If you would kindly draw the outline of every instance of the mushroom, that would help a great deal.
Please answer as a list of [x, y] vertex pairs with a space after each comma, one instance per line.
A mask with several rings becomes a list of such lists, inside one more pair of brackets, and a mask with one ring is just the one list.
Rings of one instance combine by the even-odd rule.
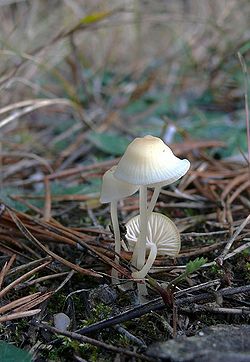
[[[140, 198], [139, 203], [140, 207], [140, 232], [138, 236], [138, 241], [135, 247], [132, 260], [133, 260], [137, 257], [136, 267], [141, 270], [145, 262], [146, 244], [147, 228], [148, 218], [154, 207], [162, 186], [165, 186], [175, 182], [180, 178], [188, 171], [190, 164], [186, 159], [182, 160], [175, 156], [170, 148], [159, 138], [149, 135], [142, 138], [137, 138], [130, 143], [118, 164], [113, 176], [122, 181], [128, 182], [131, 184], [139, 185], [140, 189]], [[147, 187], [154, 187], [155, 189], [149, 206], [147, 209]]]
[[[119, 265], [119, 255], [121, 251], [121, 242], [119, 225], [117, 209], [117, 204], [119, 200], [124, 198], [133, 194], [140, 188], [136, 185], [125, 182], [119, 180], [114, 177], [114, 173], [116, 169], [116, 166], [113, 167], [104, 173], [103, 178], [100, 199], [100, 203], [110, 203], [111, 220], [115, 239], [115, 254], [116, 252], [115, 261]], [[112, 278], [118, 277], [118, 272], [112, 269]]]
[[[172, 257], [176, 257], [179, 253], [181, 244], [179, 231], [173, 221], [164, 215], [158, 213], [152, 212], [148, 220], [148, 233], [146, 239], [146, 249], [149, 249], [149, 254], [146, 262], [143, 267], [140, 271], [133, 272], [132, 275], [134, 278], [143, 279], [146, 275], [152, 266], [155, 260], [157, 255], [167, 255]], [[140, 219], [139, 214], [129, 220], [126, 224], [126, 231], [127, 229], [126, 238], [131, 249], [134, 249], [140, 232]]]

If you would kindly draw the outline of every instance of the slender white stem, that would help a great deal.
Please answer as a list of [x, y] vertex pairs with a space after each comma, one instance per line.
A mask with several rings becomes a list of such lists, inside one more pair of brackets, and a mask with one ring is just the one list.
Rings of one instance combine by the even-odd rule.
[[[150, 202], [147, 209], [147, 222], [154, 208], [161, 190], [161, 186], [156, 186], [154, 189], [154, 191]], [[135, 244], [132, 257], [131, 260], [131, 264], [135, 266], [137, 266], [138, 250], [139, 245], [138, 244], [138, 240]], [[140, 219], [140, 223], [141, 225], [141, 221]]]
[[155, 206], [159, 195], [161, 190], [161, 186], [159, 185], [154, 188], [154, 191], [150, 202], [148, 208], [148, 218], [149, 218]]
[[[159, 195], [161, 190], [161, 186], [156, 186], [153, 194], [147, 209], [147, 220], [146, 225], [148, 222], [148, 220], [154, 208]], [[140, 269], [138, 265], [138, 251], [142, 244], [140, 244], [139, 240], [141, 240], [141, 230], [137, 241], [135, 244], [134, 251], [133, 249], [133, 254], [131, 260], [131, 264], [136, 266], [139, 270]], [[142, 195], [141, 188], [140, 190], [140, 216], [141, 214], [141, 210], [144, 206], [141, 195]], [[140, 231], [141, 229], [142, 222], [141, 219], [141, 215], [140, 217]], [[146, 201], [147, 199], [147, 193], [146, 191], [146, 196], [143, 197], [146, 197]], [[145, 261], [145, 257], [144, 255], [144, 259]], [[141, 249], [140, 252], [141, 254]]]
[[134, 247], [133, 252], [131, 259], [131, 264], [134, 266], [136, 266], [137, 262], [138, 250], [138, 239], [137, 242], [136, 242]]
[[137, 259], [137, 263], [136, 267], [140, 270], [144, 265], [145, 261], [146, 249], [146, 240], [148, 227], [147, 206], [147, 186], [141, 184], [140, 189], [140, 233], [138, 237], [137, 243], [138, 251]]
[[146, 283], [144, 282], [144, 283], [140, 284], [142, 283], [137, 283], [138, 297], [140, 304], [143, 304], [147, 302], [147, 299], [143, 296], [147, 296], [148, 294]]
[[155, 244], [151, 244], [151, 247], [149, 255], [147, 260], [143, 267], [140, 271], [133, 272], [132, 274], [133, 278], [137, 279], [141, 279], [145, 278], [146, 275], [151, 268], [156, 258], [157, 254], [157, 247]]
[[[111, 213], [111, 218], [113, 229], [115, 240], [115, 252], [118, 254], [120, 254], [121, 250], [121, 242], [119, 225], [117, 209], [117, 201], [111, 201], [110, 207]], [[111, 274], [113, 279], [112, 280], [114, 284], [117, 282], [118, 276], [118, 272], [117, 270], [113, 268]], [[115, 263], [118, 264], [119, 264], [119, 256], [117, 255], [115, 255]], [[116, 281], [115, 279], [116, 277]]]

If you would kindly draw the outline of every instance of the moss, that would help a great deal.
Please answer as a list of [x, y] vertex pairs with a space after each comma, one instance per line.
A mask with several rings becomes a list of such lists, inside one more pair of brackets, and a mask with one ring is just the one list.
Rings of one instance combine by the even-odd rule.
[[166, 320], [165, 316], [157, 313], [150, 313], [140, 318], [140, 320], [136, 319], [128, 322], [126, 322], [126, 326], [129, 331], [137, 337], [142, 339], [146, 344], [150, 344], [157, 341], [166, 340], [169, 332], [166, 327]]
[[13, 322], [12, 321], [6, 324], [0, 324], [0, 339], [7, 342], [11, 341], [16, 347], [20, 347], [22, 345], [27, 342], [26, 337], [28, 337], [28, 333], [27, 332], [29, 327], [29, 323], [28, 319], [23, 318]]
[[48, 304], [48, 312], [52, 314], [53, 314], [60, 311], [60, 312], [64, 309], [65, 299], [66, 301], [66, 296], [65, 294], [61, 292], [62, 293], [56, 293], [53, 295], [52, 296]]
[[99, 303], [93, 308], [92, 309], [89, 318], [81, 321], [81, 327], [84, 327], [90, 325], [99, 321], [107, 318], [111, 315], [112, 309], [111, 307], [106, 305], [103, 303]]
[[247, 262], [246, 265], [246, 277], [249, 282], [250, 280], [250, 262]]

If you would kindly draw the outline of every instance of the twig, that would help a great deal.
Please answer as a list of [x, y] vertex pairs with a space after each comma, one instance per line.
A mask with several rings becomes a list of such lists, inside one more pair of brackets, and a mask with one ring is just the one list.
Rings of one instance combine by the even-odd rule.
[[[225, 260], [230, 258], [241, 252], [246, 249], [250, 247], [250, 242], [246, 242], [248, 243], [244, 244], [239, 247], [235, 249], [230, 253], [228, 253], [224, 259]], [[246, 240], [245, 238], [244, 240]]]
[[200, 232], [192, 232], [182, 233], [181, 236], [182, 238], [189, 237], [196, 237], [207, 236], [216, 235], [227, 234], [228, 232], [228, 230], [222, 230], [220, 231], [204, 232], [198, 233]]
[[154, 300], [129, 310], [118, 315], [101, 321], [80, 329], [76, 331], [76, 332], [80, 334], [85, 334], [83, 335], [90, 333], [118, 324], [125, 322], [132, 319], [137, 318], [143, 315], [148, 313], [153, 310], [156, 310], [165, 308], [166, 306], [163, 302], [161, 297], [155, 299]]
[[205, 283], [199, 284], [185, 289], [178, 291], [174, 293], [175, 297], [179, 297], [178, 298], [183, 295], [186, 294], [186, 295], [195, 291], [201, 290], [207, 288], [209, 288], [220, 285], [221, 284], [221, 280], [219, 279], [214, 279], [216, 280], [209, 281]]
[[62, 273], [51, 274], [53, 275], [48, 275], [41, 277], [25, 282], [21, 284], [16, 287], [16, 290], [19, 290], [29, 286], [29, 287], [35, 284], [40, 283], [44, 281], [54, 279], [63, 276], [68, 275], [68, 272], [60, 272]]
[[250, 215], [248, 215], [248, 216], [242, 223], [238, 228], [236, 231], [229, 240], [224, 249], [220, 255], [220, 256], [215, 259], [216, 263], [220, 266], [222, 266], [226, 255], [227, 255], [233, 243], [237, 237], [244, 228], [250, 221]]
[[227, 308], [219, 307], [208, 305], [201, 306], [199, 305], [192, 305], [192, 307], [180, 307], [180, 311], [194, 314], [192, 313], [199, 313], [206, 312], [215, 313], [232, 314], [245, 315], [249, 315], [250, 313], [250, 308], [245, 307], [235, 308]]
[[129, 332], [123, 327], [119, 325], [115, 325], [113, 328], [119, 333], [125, 336], [131, 341], [136, 344], [140, 346], [141, 347], [146, 347], [145, 342], [144, 342], [139, 338], [135, 336], [131, 333]]
[[12, 275], [21, 271], [28, 268], [33, 267], [42, 263], [43, 262], [50, 261], [53, 259], [49, 256], [46, 257], [41, 259], [35, 260], [25, 264], [19, 266], [11, 269], [8, 273], [8, 276]]
[[[132, 319], [137, 318], [152, 311], [159, 310], [163, 309], [167, 307], [161, 297], [153, 300], [147, 303], [134, 308], [118, 315], [102, 321], [96, 323], [89, 326], [76, 331], [77, 333], [82, 334], [86, 334], [94, 332], [114, 325], [119, 324]], [[182, 298], [177, 297], [175, 302], [177, 306], [181, 306], [182, 304], [189, 303], [211, 299], [216, 299], [216, 294], [207, 292], [198, 295]], [[234, 288], [226, 288], [221, 290], [215, 293], [225, 296], [232, 295], [240, 293], [250, 293], [250, 285]]]
[[222, 289], [217, 291], [213, 293], [204, 293], [197, 295], [184, 298], [177, 299], [176, 302], [177, 306], [187, 303], [189, 303], [201, 301], [212, 299], [216, 299], [216, 296], [221, 295], [221, 296], [225, 296], [237, 294], [242, 293], [250, 293], [250, 284], [244, 286], [232, 288], [231, 287]]
[[75, 361], [78, 362], [88, 362], [88, 361], [75, 354], [74, 355]]
[[70, 280], [75, 273], [74, 269], [73, 271], [72, 269], [69, 273], [68, 272], [66, 277], [62, 282], [57, 288], [55, 291], [56, 294], [60, 289], [62, 289], [65, 284]]
[[128, 356], [140, 359], [144, 361], [154, 362], [155, 360], [145, 355], [139, 354], [120, 347], [116, 347], [110, 344], [107, 344], [103, 342], [82, 335], [74, 332], [64, 331], [62, 331], [56, 328], [52, 327], [45, 323], [35, 323], [35, 326], [59, 335], [63, 335], [72, 339], [78, 340], [79, 341], [83, 343], [88, 343], [97, 347], [105, 349], [111, 352], [113, 352], [127, 355]]
[[219, 248], [217, 247], [226, 243], [226, 241], [222, 241], [209, 245], [205, 245], [205, 246], [189, 250], [184, 250], [178, 254], [177, 258], [186, 257], [188, 257], [200, 255], [204, 255], [204, 253], [207, 253], [213, 251], [213, 250]]

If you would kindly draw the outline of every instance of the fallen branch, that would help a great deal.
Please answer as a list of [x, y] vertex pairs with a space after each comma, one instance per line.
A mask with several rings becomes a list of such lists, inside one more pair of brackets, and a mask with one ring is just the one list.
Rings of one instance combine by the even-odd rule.
[[126, 349], [120, 347], [116, 347], [110, 344], [105, 343], [92, 338], [90, 338], [74, 332], [64, 331], [62, 331], [56, 328], [52, 327], [46, 323], [34, 323], [35, 326], [59, 335], [63, 335], [72, 339], [80, 341], [82, 343], [88, 343], [97, 347], [107, 350], [111, 352], [118, 353], [122, 354], [145, 361], [154, 362], [155, 360], [145, 355], [136, 353]]
[[[110, 318], [93, 324], [78, 330], [76, 332], [80, 334], [86, 334], [98, 331], [111, 326], [121, 323], [125, 322], [132, 319], [138, 318], [150, 312], [167, 308], [167, 305], [163, 302], [162, 298], [157, 298], [147, 303], [139, 306], [132, 309]], [[216, 300], [217, 295], [225, 296], [242, 293], [250, 293], [250, 285], [234, 288], [227, 288], [220, 290], [216, 292], [210, 292], [204, 293], [189, 297], [181, 298], [176, 297], [175, 305], [180, 306], [184, 304], [189, 303], [208, 300]]]

